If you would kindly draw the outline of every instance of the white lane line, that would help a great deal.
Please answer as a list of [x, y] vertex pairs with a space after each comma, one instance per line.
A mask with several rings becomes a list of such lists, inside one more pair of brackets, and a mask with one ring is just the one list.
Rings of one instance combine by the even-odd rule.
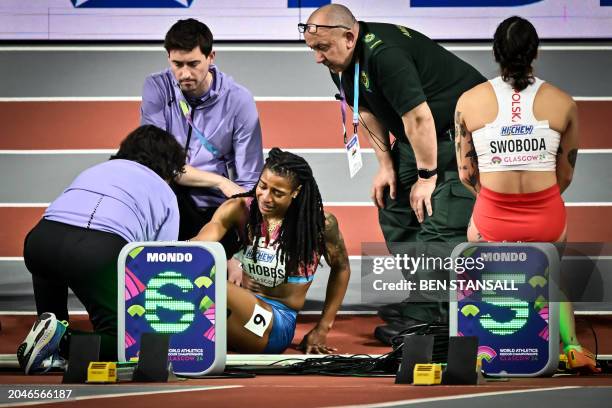
[[[93, 154], [113, 154], [118, 151], [114, 149], [35, 149], [31, 150], [25, 149], [7, 149], [5, 150], [0, 150], [0, 155], [4, 154], [7, 155], [57, 155], [78, 154], [82, 155]], [[343, 148], [283, 148], [283, 150], [291, 152], [295, 154], [346, 154], [346, 150]], [[371, 148], [362, 148], [361, 151], [364, 154], [374, 154], [374, 150]], [[269, 153], [270, 148], [262, 149], [265, 154]], [[610, 153], [612, 153], [612, 149], [610, 149]]]
[[[606, 255], [586, 255], [582, 256], [564, 256], [563, 259], [568, 260], [582, 260], [586, 259], [593, 260], [603, 260], [605, 261], [612, 260], [612, 256]], [[348, 255], [349, 261], [357, 262], [361, 261], [363, 257], [370, 258], [373, 256], [387, 256], [386, 252], [385, 254], [378, 254], [374, 255], [370, 254], [363, 255]], [[24, 257], [0, 257], [0, 262], [24, 262]], [[385, 243], [380, 242], [381, 245]]]
[[37, 155], [69, 155], [67, 154], [76, 155], [113, 154], [117, 152], [117, 149], [37, 149], [33, 150], [21, 149], [13, 149], [9, 150], [0, 150], [0, 154], [13, 155], [30, 155], [28, 154]]
[[[24, 261], [24, 257], [4, 257], [0, 256], [0, 262], [15, 262]], [[349, 257], [348, 257], [350, 261], [360, 261], [362, 257], [361, 255], [349, 255]]]
[[[136, 396], [160, 394], [182, 393], [186, 392], [205, 391], [239, 388], [243, 388], [243, 385], [227, 385], [225, 386], [216, 386], [192, 388], [180, 389], [176, 388], [167, 390], [151, 391], [131, 392], [112, 394], [103, 394], [87, 396], [80, 396], [68, 399], [46, 400], [30, 401], [26, 402], [3, 404], [0, 406], [5, 407], [11, 407], [28, 406], [44, 404], [50, 404], [70, 402], [86, 400], [99, 399], [116, 398]], [[23, 385], [14, 385], [15, 388], [25, 386]], [[34, 385], [28, 385], [30, 387], [35, 387]]]
[[[333, 201], [335, 202], [324, 201], [323, 205], [327, 207], [373, 207], [374, 205], [371, 201], [351, 202]], [[51, 203], [22, 203], [0, 202], [0, 208], [47, 208]], [[565, 207], [605, 207], [612, 206], [612, 202], [566, 202]]]
[[48, 207], [51, 203], [0, 203], [0, 208], [44, 208]]
[[612, 153], [612, 149], [578, 149], [578, 153], [585, 154], [605, 154]]
[[612, 202], [566, 202], [565, 205], [567, 207], [598, 207], [611, 206]]
[[578, 386], [567, 386], [563, 387], [554, 387], [537, 389], [519, 390], [505, 391], [489, 392], [469, 394], [461, 394], [453, 396], [436, 397], [401, 400], [389, 402], [357, 405], [329, 406], [329, 408], [373, 408], [396, 407], [402, 405], [411, 405], [432, 402], [446, 401], [468, 399], [483, 397], [507, 395], [516, 394], [538, 392], [583, 388]]
[[[0, 46], [0, 52], [94, 52], [146, 52], [167, 53], [161, 44], [158, 46], [74, 46], [69, 45], [51, 46]], [[311, 50], [306, 45], [286, 46], [227, 46], [219, 45], [214, 47], [215, 51], [226, 52], [310, 52]]]
[[[70, 96], [48, 97], [42, 96], [40, 97], [0, 97], [0, 102], [10, 103], [19, 102], [141, 102], [141, 96]], [[324, 102], [337, 101], [333, 96], [254, 96], [255, 101], [268, 102]]]
[[[59, 96], [49, 97], [42, 96], [40, 97], [0, 97], [0, 102], [5, 102], [9, 103], [14, 102], [141, 102], [141, 96]], [[337, 101], [333, 96], [254, 96], [255, 101], [270, 102], [324, 102]], [[572, 96], [576, 101], [612, 101], [612, 96]]]
[[591, 96], [573, 96], [573, 98], [577, 101], [612, 101], [612, 97], [606, 96], [601, 96], [597, 97]]
[[[69, 52], [150, 52], [165, 53], [163, 46], [161, 45], [141, 46], [73, 46], [69, 45], [41, 46], [0, 46], [0, 52], [58, 52], [56, 51]], [[214, 47], [215, 50], [221, 52], [304, 52], [311, 53], [311, 49], [303, 44], [297, 44], [293, 46], [263, 46], [259, 45], [247, 46], [242, 46], [220, 45]], [[608, 45], [541, 45], [538, 50], [549, 51], [612, 51], [612, 46]], [[440, 44], [449, 51], [479, 51], [490, 52], [492, 49], [492, 45], [446, 45], [442, 43]]]
[[[0, 155], [55, 155], [78, 154], [86, 155], [87, 154], [113, 154], [118, 151], [115, 149], [31, 149], [0, 149]], [[346, 150], [343, 148], [283, 148], [283, 150], [291, 152], [295, 154], [346, 154]], [[577, 153], [584, 154], [608, 154], [612, 153], [612, 149], [579, 149]], [[374, 154], [373, 148], [362, 148], [361, 151], [364, 154]], [[265, 154], [269, 153], [270, 148], [262, 149]]]

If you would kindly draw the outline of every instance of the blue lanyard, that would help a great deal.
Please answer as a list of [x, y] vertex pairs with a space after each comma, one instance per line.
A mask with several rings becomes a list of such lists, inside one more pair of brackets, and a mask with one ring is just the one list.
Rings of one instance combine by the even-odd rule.
[[[359, 122], [358, 103], [359, 99], [359, 62], [357, 61], [355, 65], [354, 76], [354, 87], [353, 110], [353, 127], [354, 135], [357, 135], [358, 128]], [[340, 75], [340, 89], [341, 103], [342, 123], [344, 138], [344, 143], [347, 144], [346, 117], [346, 100], [345, 95], [342, 84], [341, 77]]]
[[184, 98], [184, 95], [179, 91], [182, 98], [178, 100], [179, 106], [185, 118], [202, 145], [216, 158], [219, 158], [220, 156], [219, 150], [210, 142], [206, 138], [195, 126], [192, 120], [191, 115], [191, 108]]

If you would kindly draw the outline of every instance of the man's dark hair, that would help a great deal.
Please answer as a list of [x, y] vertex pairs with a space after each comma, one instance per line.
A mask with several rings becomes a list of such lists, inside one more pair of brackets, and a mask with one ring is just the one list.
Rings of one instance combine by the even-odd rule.
[[203, 54], [208, 57], [212, 51], [213, 43], [213, 35], [209, 28], [203, 22], [190, 18], [183, 20], [179, 20], [170, 28], [165, 37], [164, 43], [164, 47], [168, 53], [173, 50], [191, 51], [198, 45]]
[[517, 91], [521, 91], [534, 82], [531, 65], [536, 56], [539, 43], [539, 37], [533, 25], [527, 20], [517, 16], [513, 16], [505, 20], [498, 26], [494, 36], [494, 40], [493, 47], [495, 59], [500, 65], [502, 79], [507, 82]]
[[121, 142], [119, 150], [116, 154], [110, 157], [110, 160], [117, 159], [131, 160], [147, 167], [153, 171], [164, 180], [170, 180], [179, 174], [184, 172], [185, 158], [185, 153], [183, 148], [174, 138], [171, 134], [153, 125], [145, 125], [139, 127], [133, 131]]
[[[326, 251], [324, 235], [325, 221], [322, 199], [311, 169], [307, 162], [300, 156], [273, 147], [268, 155], [264, 167], [279, 176], [287, 178], [291, 183], [294, 189], [301, 185], [300, 191], [288, 208], [280, 228], [278, 241], [277, 258], [285, 263], [286, 276], [298, 274], [298, 268], [303, 268], [307, 273], [307, 266], [316, 264], [321, 256], [326, 256]], [[248, 222], [245, 228], [245, 236], [257, 243], [261, 236], [263, 218], [255, 198], [250, 205]], [[251, 191], [238, 195], [244, 197], [255, 197], [256, 185]], [[257, 251], [253, 250], [251, 255], [254, 262], [257, 258]]]

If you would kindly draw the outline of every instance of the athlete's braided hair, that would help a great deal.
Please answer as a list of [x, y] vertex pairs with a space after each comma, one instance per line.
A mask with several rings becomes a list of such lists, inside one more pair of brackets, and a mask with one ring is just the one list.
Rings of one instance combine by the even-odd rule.
[[493, 50], [496, 62], [500, 63], [502, 79], [507, 82], [517, 91], [521, 91], [534, 82], [531, 65], [537, 54], [537, 50], [539, 43], [539, 37], [533, 25], [527, 20], [517, 16], [513, 16], [505, 20], [498, 26], [494, 36]]
[[[296, 273], [299, 266], [304, 268], [317, 262], [318, 258], [326, 255], [324, 235], [325, 221], [322, 199], [311, 169], [308, 163], [301, 157], [289, 152], [283, 151], [277, 148], [272, 148], [264, 165], [264, 170], [268, 169], [276, 175], [288, 178], [295, 189], [301, 185], [301, 189], [288, 208], [279, 231], [277, 258], [284, 262], [287, 275]], [[263, 219], [255, 198], [250, 205], [248, 222], [245, 227], [244, 236], [253, 239], [256, 244], [261, 236]], [[256, 185], [251, 191], [233, 197], [255, 197]], [[257, 251], [253, 250], [251, 259], [256, 260]]]

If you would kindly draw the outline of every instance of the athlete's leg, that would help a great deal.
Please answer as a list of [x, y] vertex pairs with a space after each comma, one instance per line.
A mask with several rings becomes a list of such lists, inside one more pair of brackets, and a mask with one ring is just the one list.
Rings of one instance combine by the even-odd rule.
[[567, 224], [566, 224], [563, 230], [563, 231], [560, 236], [557, 240], [556, 242], [565, 242], [567, 237]]
[[[227, 320], [228, 347], [242, 353], [262, 353], [268, 343], [270, 333], [274, 322], [272, 316], [272, 309], [270, 305], [258, 298], [250, 291], [228, 282], [227, 289], [227, 306], [229, 316]], [[253, 331], [245, 327], [249, 321], [255, 326], [266, 327], [262, 337]], [[258, 317], [256, 313], [256, 304], [270, 313], [270, 317], [261, 315]]]
[[[560, 302], [560, 337], [563, 344], [563, 351], [568, 357], [568, 361], [570, 368], [596, 372], [601, 371], [596, 366], [595, 356], [588, 350], [582, 347], [577, 338], [573, 305], [567, 298], [564, 292], [560, 294], [565, 301]], [[557, 242], [563, 244], [566, 242], [567, 228], [567, 222], [562, 233]], [[560, 245], [560, 258], [562, 257], [564, 245]]]
[[478, 230], [473, 220], [473, 215], [470, 219], [468, 226], [467, 233], [467, 238], [469, 242], [486, 242]]

